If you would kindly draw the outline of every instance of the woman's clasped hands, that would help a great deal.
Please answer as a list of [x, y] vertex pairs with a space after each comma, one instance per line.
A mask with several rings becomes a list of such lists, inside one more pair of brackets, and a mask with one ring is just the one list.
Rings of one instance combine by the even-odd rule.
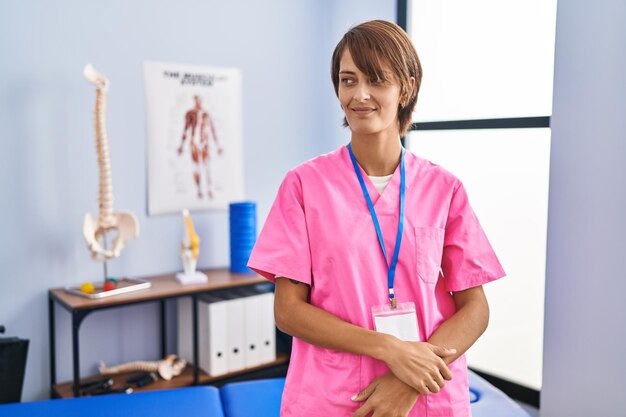
[[399, 379], [414, 389], [420, 394], [427, 395], [430, 393], [438, 393], [445, 384], [445, 380], [452, 380], [452, 374], [444, 361], [444, 358], [455, 355], [457, 350], [434, 345], [427, 342], [405, 342], [395, 339], [392, 344], [393, 348], [386, 353], [383, 359], [392, 372]]
[[391, 372], [374, 379], [365, 389], [351, 399], [356, 402], [364, 402], [363, 406], [357, 410], [353, 417], [364, 417], [370, 414], [374, 417], [406, 417], [415, 404], [419, 395], [427, 395], [431, 393], [438, 393], [444, 386], [446, 381], [452, 380], [452, 374], [444, 361], [445, 358], [455, 355], [457, 350], [434, 345], [426, 342], [404, 342], [392, 336], [389, 348], [385, 350], [381, 358], [387, 365]]

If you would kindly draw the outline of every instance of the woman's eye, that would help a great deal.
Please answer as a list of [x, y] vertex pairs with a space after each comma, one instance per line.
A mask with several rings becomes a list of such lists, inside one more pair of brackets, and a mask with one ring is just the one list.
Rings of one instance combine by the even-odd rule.
[[373, 79], [372, 78], [371, 83], [375, 85], [379, 85], [384, 84], [385, 81], [379, 78], [377, 79]]
[[339, 81], [344, 85], [352, 85], [354, 82], [355, 81], [349, 78], [343, 78]]

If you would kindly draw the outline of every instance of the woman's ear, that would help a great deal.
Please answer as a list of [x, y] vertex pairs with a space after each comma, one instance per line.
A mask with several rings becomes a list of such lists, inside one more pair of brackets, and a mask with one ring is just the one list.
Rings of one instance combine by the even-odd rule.
[[415, 86], [416, 82], [415, 77], [411, 77], [409, 78], [409, 82], [408, 91], [406, 96], [407, 102], [413, 95], [414, 90], [415, 92]]
[[400, 108], [404, 108], [407, 104], [410, 96], [407, 91], [407, 88], [403, 86], [399, 99], [399, 102]]

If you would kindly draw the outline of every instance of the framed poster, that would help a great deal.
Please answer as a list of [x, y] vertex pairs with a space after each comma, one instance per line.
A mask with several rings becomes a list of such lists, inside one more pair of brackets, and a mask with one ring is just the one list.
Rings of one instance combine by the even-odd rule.
[[239, 69], [196, 66], [155, 62], [144, 62], [145, 97], [146, 101], [148, 169], [148, 214], [153, 215], [178, 212], [184, 209], [195, 210], [226, 210], [230, 202], [243, 199], [242, 109], [241, 94], [241, 74]]

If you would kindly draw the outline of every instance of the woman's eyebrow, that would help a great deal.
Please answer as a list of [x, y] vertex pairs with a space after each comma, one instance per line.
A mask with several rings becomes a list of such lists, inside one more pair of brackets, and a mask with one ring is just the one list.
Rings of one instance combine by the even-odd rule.
[[353, 71], [347, 70], [343, 70], [339, 71], [339, 74], [353, 74], [351, 75], [357, 74]]

